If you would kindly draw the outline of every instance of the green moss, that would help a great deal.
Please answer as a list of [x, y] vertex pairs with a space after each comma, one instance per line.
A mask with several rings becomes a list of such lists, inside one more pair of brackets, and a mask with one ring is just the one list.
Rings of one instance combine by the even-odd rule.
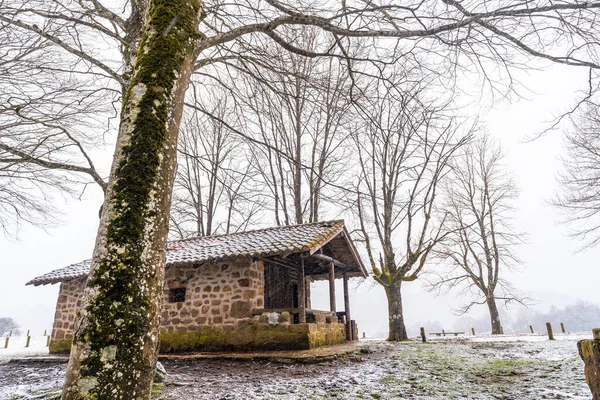
[[49, 353], [54, 354], [59, 354], [70, 353], [71, 348], [72, 344], [72, 339], [55, 339], [50, 341], [49, 348]]
[[232, 326], [217, 325], [200, 327], [197, 331], [177, 331], [161, 333], [160, 353], [192, 352], [203, 351], [240, 351], [263, 350], [301, 350], [310, 348], [308, 325], [292, 325], [286, 326], [254, 325], [242, 328], [236, 328]]
[[344, 343], [346, 341], [345, 332], [345, 325], [341, 324], [309, 324], [309, 333], [308, 335], [310, 348], [314, 348], [328, 345]]

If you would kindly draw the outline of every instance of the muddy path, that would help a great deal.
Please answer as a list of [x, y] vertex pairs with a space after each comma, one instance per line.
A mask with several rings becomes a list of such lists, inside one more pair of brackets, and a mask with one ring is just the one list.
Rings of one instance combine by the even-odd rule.
[[[583, 364], [578, 357], [575, 340], [548, 342], [479, 342], [452, 340], [424, 344], [415, 342], [398, 344], [374, 343], [363, 351], [321, 364], [287, 364], [263, 361], [197, 360], [169, 360], [162, 362], [170, 375], [164, 384], [155, 385], [154, 399], [170, 400], [209, 399], [494, 399], [512, 400], [567, 399], [589, 400], [591, 396], [583, 377]], [[64, 378], [65, 363], [13, 363], [0, 364], [0, 399], [20, 399], [53, 398]]]

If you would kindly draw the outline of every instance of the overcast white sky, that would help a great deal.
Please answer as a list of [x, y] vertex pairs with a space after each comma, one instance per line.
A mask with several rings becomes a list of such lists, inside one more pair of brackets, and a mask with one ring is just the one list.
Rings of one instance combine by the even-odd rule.
[[[556, 176], [560, 165], [559, 156], [562, 150], [562, 137], [560, 132], [553, 132], [531, 143], [523, 144], [523, 137], [542, 130], [550, 119], [573, 104], [575, 89], [585, 86], [586, 70], [555, 66], [548, 70], [521, 77], [533, 92], [527, 98], [517, 102], [496, 104], [493, 109], [472, 110], [479, 113], [481, 121], [486, 123], [489, 130], [503, 144], [521, 190], [519, 203], [518, 230], [528, 231], [528, 243], [518, 251], [523, 263], [521, 271], [512, 278], [516, 286], [542, 302], [537, 307], [547, 308], [551, 305], [563, 306], [579, 299], [599, 304], [597, 284], [600, 279], [600, 269], [595, 265], [600, 257], [600, 248], [577, 254], [572, 251], [578, 246], [563, 235], [565, 228], [557, 224], [558, 215], [553, 208], [544, 204], [556, 190]], [[45, 232], [31, 227], [23, 227], [18, 243], [0, 236], [0, 316], [14, 317], [24, 330], [31, 329], [34, 335], [51, 328], [59, 285], [36, 287], [24, 286], [28, 280], [49, 271], [90, 257], [96, 233], [101, 195], [99, 189], [93, 188], [82, 201], [60, 199], [64, 213], [63, 224]], [[422, 289], [418, 281], [404, 285], [405, 320], [409, 326], [419, 321], [440, 321], [449, 328], [455, 317], [451, 310], [460, 303], [452, 294], [436, 298]], [[357, 320], [360, 331], [364, 331], [370, 336], [387, 331], [387, 316], [385, 294], [368, 280], [351, 292], [353, 318]], [[326, 286], [322, 284], [314, 290], [313, 307], [326, 309], [328, 305]], [[338, 308], [343, 310], [343, 297], [339, 286]], [[478, 309], [473, 313], [480, 316], [486, 310]]]

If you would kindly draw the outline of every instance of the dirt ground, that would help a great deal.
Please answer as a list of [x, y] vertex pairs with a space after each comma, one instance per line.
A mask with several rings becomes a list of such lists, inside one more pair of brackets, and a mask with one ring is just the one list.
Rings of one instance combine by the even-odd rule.
[[[360, 351], [332, 361], [315, 364], [289, 364], [265, 361], [197, 360], [168, 360], [162, 361], [170, 376], [164, 384], [155, 384], [154, 399], [170, 400], [207, 399], [468, 399], [536, 400], [541, 399], [590, 399], [591, 395], [583, 376], [583, 364], [577, 353], [575, 337], [565, 337], [553, 342], [541, 339], [533, 341], [469, 339], [436, 340], [426, 344], [411, 342], [395, 344], [374, 342]], [[0, 399], [47, 399], [56, 397], [64, 377], [65, 364], [61, 362], [9, 362], [0, 364]]]

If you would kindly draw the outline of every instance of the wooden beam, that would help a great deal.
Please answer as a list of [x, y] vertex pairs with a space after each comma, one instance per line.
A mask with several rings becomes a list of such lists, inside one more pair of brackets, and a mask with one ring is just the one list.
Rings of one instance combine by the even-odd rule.
[[332, 312], [336, 312], [335, 286], [335, 266], [333, 262], [330, 263], [329, 280], [329, 284], [330, 306], [330, 311]]
[[299, 323], [306, 323], [306, 314], [305, 291], [305, 277], [304, 264], [304, 260], [301, 258], [299, 262], [298, 281], [298, 293]]
[[348, 274], [344, 272], [343, 277], [344, 297], [346, 320], [346, 338], [348, 341], [352, 340], [351, 321], [349, 291]]
[[346, 268], [347, 266], [343, 263], [331, 257], [327, 256], [323, 254], [312, 254], [314, 255], [309, 256], [318, 260], [323, 261], [330, 263], [332, 263], [336, 266], [342, 268]]

